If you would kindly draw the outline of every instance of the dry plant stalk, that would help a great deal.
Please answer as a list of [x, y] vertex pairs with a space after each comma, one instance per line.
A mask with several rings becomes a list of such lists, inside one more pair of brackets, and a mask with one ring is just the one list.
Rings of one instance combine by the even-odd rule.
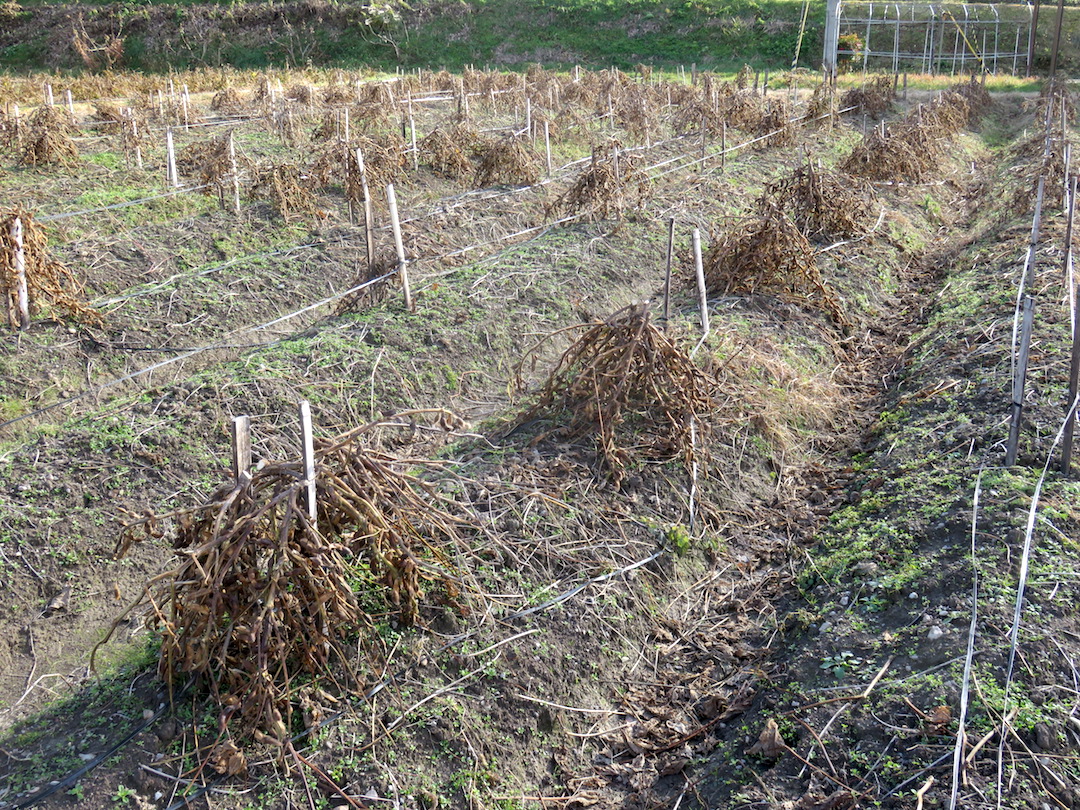
[[474, 175], [474, 184], [478, 189], [496, 185], [506, 185], [527, 186], [537, 184], [541, 174], [541, 160], [538, 154], [526, 145], [523, 139], [516, 137], [503, 137], [494, 143], [483, 155]]
[[773, 295], [822, 311], [843, 329], [849, 325], [836, 295], [826, 286], [815, 261], [813, 249], [807, 239], [775, 201], [763, 198], [757, 215], [729, 230], [716, 241], [703, 259], [706, 285], [709, 294], [724, 296]]
[[98, 125], [98, 129], [103, 132], [110, 133], [117, 133], [121, 131], [125, 119], [123, 112], [119, 106], [107, 101], [100, 101], [95, 104], [94, 113], [94, 117]]
[[620, 152], [619, 142], [612, 141], [594, 149], [590, 165], [579, 174], [572, 185], [552, 202], [546, 212], [548, 216], [584, 211], [590, 218], [606, 219], [614, 212], [621, 212], [627, 203], [641, 209], [648, 198], [650, 187], [647, 179], [638, 167], [640, 161], [634, 156]]
[[78, 151], [70, 135], [74, 130], [67, 113], [52, 105], [42, 105], [28, 119], [21, 147], [21, 163], [32, 166], [51, 164], [73, 165], [77, 160]]
[[52, 258], [47, 248], [47, 239], [43, 228], [35, 222], [32, 213], [22, 208], [6, 210], [0, 217], [0, 296], [6, 304], [8, 321], [12, 328], [18, 328], [18, 287], [15, 266], [15, 247], [11, 232], [14, 219], [19, 218], [22, 225], [26, 283], [31, 315], [39, 312], [43, 306], [57, 309], [64, 315], [85, 324], [99, 326], [103, 323], [102, 315], [85, 302], [82, 285], [70, 268]]
[[24, 127], [21, 116], [17, 118], [13, 113], [6, 111], [0, 111], [0, 145], [7, 149], [18, 150], [21, 143]]
[[249, 190], [249, 197], [269, 200], [284, 219], [288, 220], [297, 215], [306, 215], [314, 213], [316, 209], [316, 199], [309, 186], [310, 180], [304, 177], [299, 167], [295, 164], [283, 163], [255, 168], [252, 183]]
[[[689, 464], [707, 441], [691, 442], [691, 423], [696, 420], [698, 435], [706, 433], [717, 404], [714, 398], [715, 383], [662, 331], [652, 325], [646, 305], [640, 304], [621, 309], [604, 322], [581, 326], [585, 331], [564, 353], [537, 396], [537, 401], [514, 421], [514, 429], [538, 419], [549, 419], [555, 426], [534, 439], [534, 443], [549, 437], [571, 442], [595, 436], [601, 460], [618, 486], [628, 466], [636, 459], [666, 460], [681, 457]], [[518, 366], [519, 386], [525, 361], [536, 357], [533, 349]]]
[[398, 182], [407, 165], [405, 145], [398, 135], [380, 138], [359, 137], [346, 147], [339, 144], [330, 145], [317, 153], [310, 169], [311, 183], [316, 187], [327, 187], [334, 181], [344, 179], [343, 187], [347, 198], [355, 204], [363, 202], [363, 192], [361, 178], [355, 153], [358, 146], [362, 151], [369, 190], [373, 198], [372, 203], [380, 203], [384, 198], [382, 192], [388, 184]]
[[428, 585], [441, 588], [443, 601], [462, 610], [450, 560], [455, 554], [463, 521], [438, 508], [431, 490], [407, 471], [422, 462], [401, 459], [363, 447], [359, 439], [375, 425], [367, 425], [321, 445], [316, 450], [317, 517], [309, 520], [301, 462], [268, 464], [238, 484], [223, 485], [202, 505], [162, 515], [144, 514], [124, 523], [115, 556], [121, 559], [135, 543], [165, 537], [164, 523], [172, 522], [171, 542], [179, 558], [177, 566], [149, 580], [141, 596], [114, 622], [113, 629], [136, 610], [145, 610], [145, 624], [162, 635], [158, 672], [170, 684], [179, 673], [204, 675], [221, 709], [221, 720], [242, 733], [263, 732], [284, 743], [295, 733], [294, 714], [302, 689], [325, 683], [333, 662], [353, 671], [343, 647], [350, 635], [372, 626], [370, 617], [358, 602], [356, 590], [366, 591], [366, 598], [392, 603], [401, 622], [414, 623]]
[[764, 208], [774, 204], [787, 213], [798, 229], [810, 240], [829, 240], [851, 238], [864, 233], [869, 221], [874, 197], [872, 189], [863, 182], [815, 167], [812, 161], [808, 159], [790, 174], [768, 184], [758, 206]]
[[875, 119], [880, 118], [892, 108], [894, 97], [894, 81], [892, 76], [878, 76], [867, 81], [860, 86], [846, 91], [841, 100], [841, 108], [855, 107], [858, 113], [865, 114]]

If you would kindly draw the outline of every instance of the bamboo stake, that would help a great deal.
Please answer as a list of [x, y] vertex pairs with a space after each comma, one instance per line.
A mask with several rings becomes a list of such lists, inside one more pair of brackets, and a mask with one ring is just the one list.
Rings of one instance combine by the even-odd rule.
[[413, 112], [412, 99], [410, 95], [408, 106], [408, 116], [410, 132], [410, 141], [413, 160], [414, 171], [418, 171], [419, 167], [418, 153], [415, 122]]
[[394, 186], [392, 183], [387, 186], [386, 190], [391, 219], [392, 228], [398, 260], [398, 271], [402, 280], [405, 307], [410, 312], [414, 311], [414, 304], [411, 293], [407, 269], [407, 263], [403, 244]]
[[76, 123], [76, 118], [71, 89], [65, 89], [65, 101], [73, 127]]
[[727, 127], [726, 122], [722, 122], [721, 127], [721, 143], [720, 168], [722, 173], [726, 167], [727, 137], [726, 132]]

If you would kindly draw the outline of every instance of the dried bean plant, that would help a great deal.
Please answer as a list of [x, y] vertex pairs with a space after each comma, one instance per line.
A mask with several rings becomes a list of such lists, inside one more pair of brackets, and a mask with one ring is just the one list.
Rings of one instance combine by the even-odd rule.
[[[537, 395], [535, 403], [516, 419], [512, 431], [540, 420], [551, 424], [532, 441], [536, 443], [550, 437], [568, 443], [594, 437], [601, 460], [617, 486], [634, 460], [665, 460], [682, 457], [688, 464], [706, 443], [692, 441], [692, 422], [701, 436], [708, 429], [709, 417], [717, 408], [714, 383], [671, 338], [652, 324], [646, 305], [632, 305], [613, 314], [606, 321], [577, 327], [584, 330], [580, 337], [566, 350]], [[520, 386], [526, 362], [535, 363], [536, 351], [543, 342], [527, 354], [517, 369]]]
[[203, 675], [221, 710], [221, 721], [241, 733], [265, 733], [282, 743], [292, 737], [302, 685], [328, 685], [334, 663], [350, 687], [358, 676], [344, 648], [351, 638], [373, 627], [367, 608], [384, 601], [403, 623], [415, 623], [427, 588], [438, 589], [441, 603], [462, 609], [453, 564], [464, 523], [439, 507], [436, 495], [410, 472], [425, 463], [370, 450], [361, 444], [372, 424], [316, 447], [316, 516], [310, 519], [303, 468], [300, 462], [268, 464], [238, 483], [223, 485], [202, 505], [161, 515], [143, 514], [124, 523], [115, 556], [124, 557], [134, 544], [167, 536], [177, 551], [177, 566], [150, 579], [140, 597], [114, 622], [113, 629], [138, 611], [161, 637], [159, 672], [169, 684], [180, 674]]

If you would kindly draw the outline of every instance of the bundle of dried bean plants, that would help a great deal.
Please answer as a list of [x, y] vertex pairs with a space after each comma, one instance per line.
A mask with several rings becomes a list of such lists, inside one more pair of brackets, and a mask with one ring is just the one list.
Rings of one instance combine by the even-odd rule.
[[149, 580], [141, 596], [114, 622], [113, 629], [136, 611], [144, 611], [146, 625], [161, 635], [159, 673], [170, 684], [179, 673], [203, 675], [222, 711], [222, 721], [241, 733], [259, 732], [285, 743], [294, 734], [295, 699], [301, 685], [329, 684], [332, 663], [340, 664], [347, 680], [355, 675], [342, 648], [349, 639], [373, 624], [362, 604], [389, 603], [402, 623], [416, 622], [426, 586], [440, 588], [443, 603], [461, 608], [453, 565], [463, 521], [440, 509], [431, 490], [410, 472], [426, 462], [402, 459], [363, 447], [360, 440], [374, 425], [365, 426], [316, 448], [316, 517], [310, 519], [302, 463], [270, 463], [239, 483], [222, 486], [201, 506], [160, 515], [144, 514], [124, 523], [115, 554], [120, 559], [137, 543], [166, 536], [164, 525], [173, 524], [169, 538], [179, 557], [178, 566]]

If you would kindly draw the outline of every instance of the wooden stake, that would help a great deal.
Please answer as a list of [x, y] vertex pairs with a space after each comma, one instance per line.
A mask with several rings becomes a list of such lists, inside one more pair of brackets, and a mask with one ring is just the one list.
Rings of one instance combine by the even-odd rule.
[[184, 129], [187, 131], [190, 125], [189, 104], [189, 96], [187, 86], [183, 85], [182, 91], [180, 97]]
[[167, 184], [177, 189], [180, 185], [176, 166], [174, 145], [172, 132], [172, 128], [166, 128], [166, 140], [167, 162], [166, 170], [167, 176]]
[[410, 132], [410, 139], [413, 161], [414, 171], [418, 171], [419, 165], [415, 121], [414, 122], [412, 99], [410, 95], [408, 106], [408, 116]]
[[350, 115], [348, 107], [345, 107], [342, 112], [343, 130], [343, 140], [346, 145], [350, 142]]
[[53, 89], [50, 83], [44, 83], [44, 96], [45, 104], [49, 106], [54, 106], [54, 100]]
[[72, 94], [70, 89], [65, 89], [65, 100], [71, 121], [72, 125], [75, 125], [76, 119]]
[[16, 278], [18, 316], [18, 327], [23, 330], [28, 328], [30, 324], [28, 289], [26, 276], [25, 257], [23, 238], [23, 227], [20, 216], [13, 219], [11, 227], [11, 235], [14, 247], [14, 267]]
[[317, 519], [317, 493], [313, 439], [313, 430], [310, 406], [309, 402], [305, 400], [300, 403], [299, 410], [301, 429], [304, 476], [304, 481], [307, 491], [307, 505], [309, 518], [314, 526]]
[[666, 262], [664, 286], [663, 317], [666, 327], [670, 318], [670, 295], [673, 260], [674, 241], [676, 220], [673, 216], [669, 222], [669, 229]]
[[1060, 469], [1063, 474], [1071, 475], [1072, 454], [1076, 419], [1076, 413], [1073, 404], [1077, 399], [1078, 382], [1080, 378], [1080, 320], [1077, 316], [1075, 302], [1080, 293], [1074, 285], [1070, 292], [1074, 303], [1072, 316], [1073, 322], [1070, 367], [1068, 384], [1067, 417], [1063, 439]]
[[250, 417], [245, 415], [232, 418], [232, 463], [234, 483], [238, 486], [242, 485], [251, 478], [250, 468], [251, 464]]
[[550, 178], [553, 172], [552, 163], [552, 159], [549, 128], [549, 123], [545, 118], [544, 125], [544, 138], [546, 159], [547, 175]]
[[701, 136], [700, 157], [700, 161], [704, 162], [706, 158], [707, 148], [707, 117], [703, 112], [701, 122]]
[[414, 304], [411, 293], [407, 269], [407, 263], [402, 238], [395, 191], [392, 182], [386, 189], [388, 205], [390, 212], [392, 229], [398, 261], [398, 271], [402, 280], [405, 307], [410, 312], [414, 311]]
[[692, 242], [699, 299], [699, 311], [703, 337], [709, 335], [709, 319], [707, 299], [707, 292], [704, 274], [701, 250], [700, 231], [695, 228], [692, 237]]
[[240, 187], [235, 147], [234, 131], [230, 131], [229, 135], [228, 154], [230, 165], [230, 171], [232, 179], [233, 201], [233, 206], [234, 214], [240, 216]]
[[1077, 187], [1077, 179], [1074, 175], [1070, 180], [1068, 198], [1066, 233], [1065, 239], [1063, 267], [1063, 280], [1069, 292], [1069, 302], [1071, 323], [1071, 331], [1076, 329], [1076, 313], [1077, 301], [1075, 295], [1074, 260], [1072, 239], [1073, 233]]
[[1021, 425], [1026, 375], [1033, 327], [1034, 301], [1033, 297], [1029, 295], [1024, 297], [1023, 308], [1023, 321], [1019, 357], [1013, 383], [1010, 423], [1010, 430], [1007, 447], [1005, 466], [1012, 466], [1016, 463]]
[[727, 140], [726, 135], [726, 122], [722, 122], [721, 127], [721, 143], [720, 168], [722, 173], [725, 170], [726, 164]]
[[372, 202], [369, 191], [365, 164], [361, 148], [357, 147], [355, 151], [356, 160], [359, 172], [363, 197], [364, 224], [367, 260], [369, 274], [374, 264], [374, 228]]
[[524, 131], [531, 140], [532, 137], [532, 107], [530, 98], [526, 97], [525, 102], [525, 112]]

